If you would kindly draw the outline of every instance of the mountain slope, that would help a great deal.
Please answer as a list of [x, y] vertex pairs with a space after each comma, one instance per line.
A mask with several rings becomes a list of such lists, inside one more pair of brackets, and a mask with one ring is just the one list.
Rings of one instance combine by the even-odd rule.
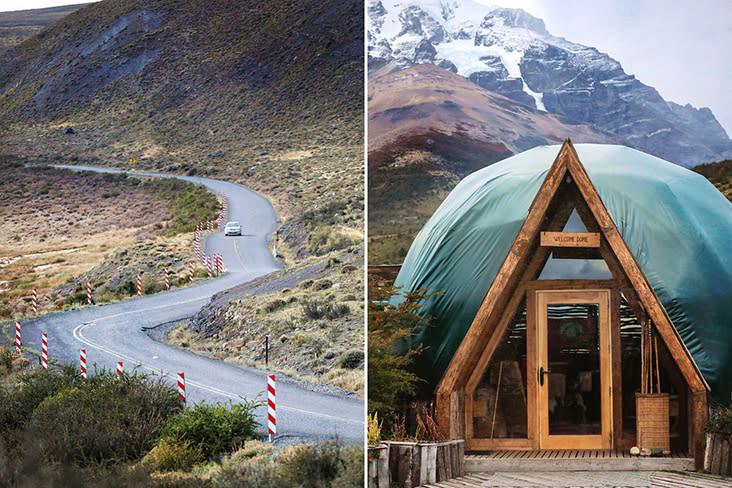
[[[0, 61], [0, 152], [30, 161], [68, 161], [129, 167], [130, 158], [136, 158], [135, 169], [152, 169], [222, 177], [249, 185], [271, 199], [286, 222], [283, 240], [291, 243], [293, 256], [308, 257], [308, 235], [320, 224], [318, 207], [332, 209], [342, 217], [326, 225], [360, 229], [362, 224], [363, 84], [363, 9], [357, 0], [298, 1], [276, 0], [271, 2], [214, 0], [105, 0], [79, 9], [4, 54]], [[277, 249], [287, 251], [286, 242]]]
[[370, 80], [368, 85], [369, 129], [368, 133], [369, 195], [369, 261], [374, 264], [400, 262], [415, 235], [451, 189], [467, 174], [516, 153], [538, 145], [558, 143], [571, 135], [575, 142], [617, 143], [618, 139], [584, 124], [575, 124], [563, 117], [538, 111], [505, 97], [485, 90], [457, 75], [433, 65], [419, 65]]
[[429, 0], [423, 1], [369, 0], [368, 11], [369, 72], [376, 75], [417, 64], [432, 63], [458, 74], [480, 86], [537, 109], [564, 116], [581, 123], [592, 124], [600, 130], [614, 134], [629, 144], [683, 165], [688, 166], [732, 155], [732, 142], [708, 108], [697, 109], [665, 101], [656, 90], [624, 72], [620, 63], [595, 49], [553, 36], [547, 32], [543, 22], [520, 9], [487, 7], [470, 0]]

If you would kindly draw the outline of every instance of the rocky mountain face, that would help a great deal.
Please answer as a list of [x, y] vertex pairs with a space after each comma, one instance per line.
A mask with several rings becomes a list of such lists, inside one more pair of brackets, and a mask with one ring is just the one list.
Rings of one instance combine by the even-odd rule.
[[466, 78], [479, 86], [541, 111], [563, 116], [578, 123], [590, 124], [600, 131], [615, 135], [625, 143], [685, 166], [732, 157], [732, 142], [709, 108], [683, 106], [664, 100], [656, 90], [625, 72], [619, 62], [593, 48], [570, 42], [548, 33], [543, 22], [520, 9], [487, 7], [470, 0], [368, 0], [368, 51], [370, 76], [374, 77], [418, 64], [434, 64]]

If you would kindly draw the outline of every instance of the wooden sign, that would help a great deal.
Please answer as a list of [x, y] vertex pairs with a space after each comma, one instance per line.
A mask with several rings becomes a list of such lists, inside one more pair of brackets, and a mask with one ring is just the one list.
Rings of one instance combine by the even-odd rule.
[[564, 232], [541, 232], [540, 241], [540, 246], [553, 247], [600, 247], [600, 233]]

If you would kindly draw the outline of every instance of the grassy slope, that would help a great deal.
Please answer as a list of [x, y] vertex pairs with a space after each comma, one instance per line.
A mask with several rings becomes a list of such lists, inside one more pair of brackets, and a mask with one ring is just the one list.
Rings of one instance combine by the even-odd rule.
[[710, 163], [694, 167], [692, 170], [703, 175], [727, 198], [732, 202], [732, 160], [725, 160], [723, 161]]
[[[0, 213], [4, 231], [0, 238], [0, 318], [19, 318], [32, 312], [29, 300], [32, 288], [38, 288], [40, 312], [63, 309], [75, 304], [86, 303], [86, 281], [92, 281], [94, 288], [94, 298], [97, 303], [121, 298], [130, 295], [123, 288], [139, 271], [147, 271], [145, 292], [161, 289], [164, 267], [170, 267], [173, 286], [185, 284], [185, 263], [193, 257], [190, 243], [194, 222], [216, 216], [218, 204], [214, 196], [198, 185], [166, 180], [142, 180], [121, 175], [105, 175], [93, 173], [78, 173], [50, 168], [28, 168], [8, 163], [0, 165]], [[183, 207], [180, 200], [194, 201], [195, 205]]]
[[[78, 162], [129, 168], [129, 158], [136, 158], [135, 168], [203, 175], [243, 183], [271, 199], [282, 220], [275, 245], [288, 266], [322, 265], [355, 252], [363, 257], [363, 5], [355, 0], [244, 2], [169, 0], [106, 0], [75, 12], [7, 54], [0, 64], [0, 146], [5, 153], [22, 160]], [[361, 318], [336, 317], [329, 326], [351, 331]], [[148, 33], [137, 28], [142, 11], [160, 21], [150, 21]], [[157, 53], [136, 73], [132, 60], [149, 53]], [[362, 334], [347, 334], [350, 348], [362, 348]], [[339, 283], [338, 269], [327, 269], [324, 276], [334, 283]], [[130, 20], [128, 27], [113, 35], [121, 17]], [[363, 287], [359, 270], [348, 287]], [[238, 334], [236, 324], [224, 334]]]

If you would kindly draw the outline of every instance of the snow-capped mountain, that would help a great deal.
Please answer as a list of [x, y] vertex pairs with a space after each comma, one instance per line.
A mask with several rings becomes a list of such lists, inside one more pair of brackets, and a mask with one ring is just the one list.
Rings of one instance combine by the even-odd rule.
[[656, 90], [624, 72], [620, 63], [594, 48], [571, 42], [548, 33], [543, 21], [519, 9], [484, 6], [471, 0], [368, 0], [368, 46], [370, 75], [376, 76], [418, 64], [434, 64], [466, 78], [483, 88], [503, 95], [537, 110], [562, 115], [579, 122], [592, 124], [601, 130], [617, 135], [629, 144], [686, 166], [732, 157], [732, 142], [708, 108], [699, 109], [665, 101]]

